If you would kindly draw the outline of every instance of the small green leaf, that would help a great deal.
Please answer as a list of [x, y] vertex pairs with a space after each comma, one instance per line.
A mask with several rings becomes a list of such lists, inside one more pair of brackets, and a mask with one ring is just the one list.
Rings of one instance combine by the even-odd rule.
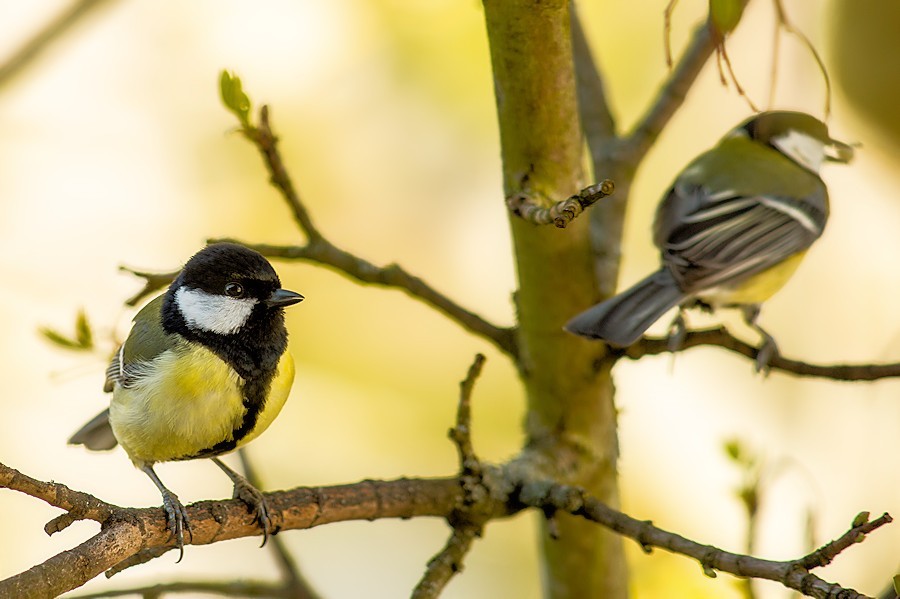
[[744, 8], [744, 3], [740, 0], [709, 0], [709, 8], [710, 20], [713, 25], [723, 37], [733, 31], [740, 22]]
[[736, 439], [732, 439], [725, 443], [724, 448], [727, 456], [732, 460], [736, 462], [742, 462], [742, 457], [744, 452], [740, 441]]
[[80, 350], [84, 349], [77, 340], [69, 338], [62, 334], [52, 329], [45, 327], [39, 329], [40, 334], [49, 342], [59, 347], [72, 350]]
[[38, 330], [42, 336], [52, 344], [65, 349], [81, 351], [88, 351], [94, 348], [92, 331], [85, 312], [82, 308], [76, 316], [75, 333], [72, 338], [49, 327], [42, 327]]
[[80, 348], [88, 350], [93, 349], [93, 334], [84, 309], [80, 309], [76, 318], [76, 336], [75, 338]]
[[852, 528], [855, 528], [861, 526], [869, 521], [870, 512], [866, 511], [862, 511], [856, 516], [852, 522]]
[[251, 101], [247, 95], [243, 90], [241, 81], [239, 77], [233, 73], [223, 70], [220, 76], [220, 93], [222, 101], [226, 108], [236, 116], [244, 127], [249, 127], [249, 115], [251, 107]]

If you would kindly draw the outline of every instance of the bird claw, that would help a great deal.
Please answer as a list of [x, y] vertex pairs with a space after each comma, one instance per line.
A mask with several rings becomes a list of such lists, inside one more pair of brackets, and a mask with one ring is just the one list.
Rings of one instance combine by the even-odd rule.
[[233, 498], [239, 499], [244, 502], [255, 516], [263, 532], [263, 540], [260, 547], [266, 546], [270, 532], [275, 535], [275, 531], [269, 516], [269, 512], [267, 504], [263, 494], [246, 480], [246, 479], [234, 480], [234, 487]]
[[232, 481], [234, 486], [233, 497], [242, 501], [249, 507], [263, 531], [263, 540], [260, 547], [265, 545], [270, 534], [274, 535], [277, 531], [269, 517], [269, 511], [263, 493], [250, 483], [246, 478], [229, 467], [217, 457], [213, 457], [212, 461], [223, 470]]
[[761, 334], [763, 340], [755, 359], [755, 371], [766, 376], [770, 373], [770, 364], [772, 359], [779, 355], [779, 350], [776, 342], [773, 337], [763, 330], [757, 327], [757, 331]]
[[760, 306], [757, 304], [743, 306], [743, 310], [745, 322], [761, 336], [762, 342], [755, 358], [755, 371], [767, 376], [770, 370], [770, 362], [780, 353], [775, 339], [764, 329], [756, 322], [760, 312]]
[[150, 478], [160, 491], [163, 501], [163, 506], [167, 519], [167, 527], [175, 541], [179, 551], [179, 557], [176, 563], [182, 560], [184, 552], [184, 533], [187, 532], [192, 543], [192, 534], [186, 509], [175, 494], [165, 487], [153, 469], [152, 464], [143, 464], [138, 467]]
[[184, 552], [184, 533], [187, 532], [189, 538], [192, 542], [192, 533], [190, 527], [186, 509], [174, 493], [163, 493], [163, 507], [167, 516], [167, 527], [175, 541], [179, 551], [179, 557], [176, 563], [178, 563], [182, 560]]

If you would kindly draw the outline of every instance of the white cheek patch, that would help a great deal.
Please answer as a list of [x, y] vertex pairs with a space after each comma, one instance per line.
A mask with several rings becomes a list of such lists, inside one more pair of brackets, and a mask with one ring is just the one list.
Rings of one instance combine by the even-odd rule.
[[226, 296], [210, 294], [204, 291], [185, 287], [181, 287], [176, 291], [175, 296], [176, 305], [190, 328], [220, 334], [234, 334], [245, 324], [258, 301], [254, 298], [234, 298]]
[[791, 129], [785, 134], [772, 139], [772, 143], [785, 154], [810, 170], [817, 173], [826, 156], [825, 145], [821, 140], [798, 131]]

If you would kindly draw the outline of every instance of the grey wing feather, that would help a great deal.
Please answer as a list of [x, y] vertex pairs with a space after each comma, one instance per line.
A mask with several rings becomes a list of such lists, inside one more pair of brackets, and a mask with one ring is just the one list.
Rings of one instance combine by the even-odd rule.
[[109, 420], [109, 408], [95, 417], [75, 433], [68, 441], [69, 444], [79, 444], [84, 445], [89, 449], [98, 451], [112, 449], [117, 445], [117, 441], [113, 433]]
[[[743, 197], [718, 197], [713, 201], [701, 201], [695, 196], [692, 202], [694, 210], [680, 216], [679, 222], [667, 223], [664, 239], [659, 239], [664, 261], [670, 268], [681, 288], [688, 292], [715, 287], [722, 284], [735, 283], [764, 271], [793, 255], [808, 248], [821, 234], [824, 227], [826, 215], [817, 211], [815, 203], [765, 196], [749, 198]], [[672, 194], [687, 191], [674, 188]], [[702, 196], [702, 190], [698, 189], [693, 192]]]

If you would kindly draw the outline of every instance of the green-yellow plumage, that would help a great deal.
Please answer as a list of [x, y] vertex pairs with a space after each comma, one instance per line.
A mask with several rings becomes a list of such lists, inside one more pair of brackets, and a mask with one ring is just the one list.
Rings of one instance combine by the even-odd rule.
[[[161, 351], [153, 357], [154, 369], [127, 386], [118, 385], [114, 387], [110, 410], [110, 420], [116, 439], [132, 460], [139, 465], [190, 458], [224, 440], [231, 439], [234, 430], [238, 429], [247, 410], [243, 404], [242, 381], [234, 369], [206, 347], [170, 335], [167, 343], [158, 347]], [[263, 409], [253, 429], [235, 444], [240, 448], [263, 432], [279, 413], [287, 398], [294, 378], [294, 365], [290, 353], [285, 351], [280, 360]], [[158, 321], [162, 299], [162, 295], [144, 307], [135, 321]]]
[[576, 315], [565, 326], [570, 332], [620, 347], [631, 345], [657, 320], [672, 307], [686, 308], [699, 303], [709, 308], [741, 307], [747, 322], [764, 337], [759, 355], [760, 365], [777, 351], [773, 338], [755, 323], [760, 304], [781, 288], [791, 276], [812, 244], [821, 236], [829, 215], [828, 191], [818, 172], [823, 161], [848, 162], [852, 156], [852, 148], [829, 137], [826, 125], [808, 114], [784, 111], [771, 111], [755, 115], [728, 133], [714, 148], [699, 155], [678, 175], [657, 208], [652, 237], [660, 252], [661, 268], [628, 289]]
[[216, 457], [237, 449], [260, 435], [275, 419], [288, 397], [294, 378], [294, 363], [287, 349], [287, 331], [284, 325], [283, 308], [303, 300], [301, 295], [280, 288], [280, 281], [269, 263], [259, 253], [234, 244], [213, 244], [191, 258], [166, 293], [150, 302], [135, 317], [129, 336], [108, 367], [105, 390], [113, 392], [109, 409], [89, 422], [70, 439], [70, 443], [83, 444], [92, 449], [110, 449], [119, 443], [135, 465], [148, 475], [161, 492], [170, 527], [179, 548], [183, 547], [185, 531], [190, 532], [185, 507], [161, 482], [153, 469], [154, 463], [210, 457], [235, 483], [235, 494], [253, 509], [266, 536], [271, 526], [264, 496]]

